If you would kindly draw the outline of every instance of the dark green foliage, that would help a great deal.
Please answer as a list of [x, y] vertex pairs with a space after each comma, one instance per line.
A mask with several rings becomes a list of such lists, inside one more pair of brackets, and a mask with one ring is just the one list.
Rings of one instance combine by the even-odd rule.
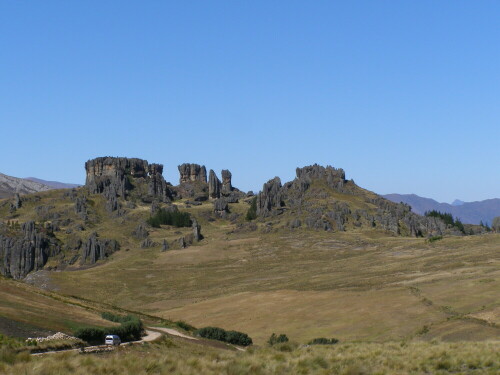
[[325, 338], [316, 338], [307, 343], [310, 345], [333, 345], [338, 343], [340, 341], [337, 339], [333, 338], [329, 339]]
[[280, 334], [279, 336], [274, 333], [273, 333], [268, 340], [268, 344], [273, 345], [280, 343], [284, 343], [289, 341], [288, 337], [284, 334]]
[[119, 323], [123, 323], [135, 320], [139, 319], [138, 318], [132, 315], [119, 315], [108, 312], [103, 312], [101, 315], [102, 318], [110, 321]]
[[140, 340], [143, 332], [143, 324], [141, 320], [133, 316], [121, 317], [117, 315], [111, 314], [115, 317], [126, 318], [130, 317], [130, 319], [123, 321], [121, 325], [113, 327], [103, 328], [92, 327], [80, 328], [75, 331], [74, 336], [82, 340], [92, 344], [103, 344], [106, 335], [118, 335], [123, 343], [124, 342]]
[[450, 226], [454, 226], [455, 227], [463, 233], [465, 233], [465, 229], [463, 224], [458, 218], [454, 219], [452, 215], [448, 213], [442, 213], [436, 210], [431, 210], [433, 211], [429, 211], [425, 212], [425, 216], [430, 217], [434, 217], [439, 218], [444, 221], [445, 224]]
[[146, 222], [153, 227], [157, 228], [161, 225], [171, 225], [177, 227], [188, 227], [192, 225], [192, 221], [191, 221], [189, 213], [185, 212], [174, 211], [174, 212], [167, 211], [164, 209], [160, 209], [152, 216]]
[[443, 237], [441, 236], [433, 236], [428, 238], [428, 242], [432, 243], [433, 242], [437, 241], [442, 240]]
[[180, 328], [185, 330], [186, 331], [195, 331], [196, 329], [195, 327], [183, 321], [178, 321], [174, 323]]
[[106, 334], [103, 328], [89, 327], [85, 327], [87, 328], [81, 328], [77, 329], [74, 333], [74, 336], [78, 338], [91, 344], [103, 344]]
[[227, 331], [226, 333], [226, 337], [225, 341], [231, 344], [235, 345], [248, 346], [252, 344], [252, 339], [246, 334], [241, 332], [235, 331]]
[[251, 202], [250, 208], [248, 210], [246, 214], [246, 220], [250, 221], [256, 219], [257, 217], [257, 197], [254, 197]]
[[221, 328], [215, 327], [205, 327], [196, 331], [196, 334], [201, 337], [209, 339], [221, 341], [236, 345], [247, 346], [252, 344], [252, 339], [246, 334], [241, 332], [235, 331], [227, 331]]

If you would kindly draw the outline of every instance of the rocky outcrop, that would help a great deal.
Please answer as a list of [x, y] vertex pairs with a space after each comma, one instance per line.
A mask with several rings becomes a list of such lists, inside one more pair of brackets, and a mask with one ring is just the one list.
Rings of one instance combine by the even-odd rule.
[[344, 185], [346, 182], [344, 169], [337, 169], [330, 166], [324, 167], [314, 163], [314, 165], [296, 169], [296, 178], [293, 182], [294, 186], [303, 192], [308, 189], [313, 180], [323, 180], [331, 188], [343, 193]]
[[22, 225], [20, 233], [14, 236], [0, 235], [0, 271], [3, 276], [19, 279], [25, 277], [29, 272], [38, 270], [43, 268], [49, 257], [57, 255], [60, 251], [59, 245], [52, 234], [49, 226], [40, 231], [32, 220]]
[[203, 237], [201, 234], [201, 225], [195, 220], [197, 219], [193, 219], [192, 222], [193, 236], [193, 240], [196, 242], [202, 241]]
[[221, 194], [222, 186], [221, 182], [213, 170], [211, 169], [209, 173], [209, 178], [208, 182], [209, 186], [209, 197], [213, 199], [217, 199], [220, 198]]
[[144, 223], [140, 223], [135, 229], [132, 233], [133, 236], [138, 239], [144, 239], [148, 237], [149, 233]]
[[161, 251], [164, 252], [168, 250], [169, 249], [169, 245], [167, 241], [164, 238], [162, 245]]
[[228, 203], [226, 199], [224, 198], [219, 198], [214, 201], [214, 210], [215, 214], [221, 217], [225, 216], [229, 211]]
[[103, 194], [108, 201], [106, 207], [109, 212], [118, 211], [120, 207], [117, 198], [121, 198], [125, 199], [138, 183], [146, 183], [149, 196], [156, 198], [164, 202], [168, 202], [171, 197], [171, 191], [168, 186], [162, 175], [163, 167], [161, 164], [150, 164], [145, 160], [133, 158], [109, 157], [101, 157], [90, 160], [85, 163], [86, 175], [86, 183], [85, 185], [91, 194]]
[[275, 177], [263, 185], [263, 189], [259, 194], [257, 198], [257, 215], [264, 217], [268, 216], [274, 213], [279, 213], [278, 209], [284, 206], [284, 198], [282, 190], [282, 186], [281, 181], [279, 177]]
[[221, 193], [222, 195], [228, 197], [226, 196], [232, 195], [231, 194], [233, 190], [231, 179], [232, 179], [232, 175], [230, 171], [228, 170], [222, 170], [221, 174], [222, 178], [222, 186]]
[[87, 200], [85, 196], [81, 197], [76, 197], [75, 202], [75, 213], [85, 220], [87, 219]]
[[205, 166], [201, 166], [197, 164], [191, 164], [185, 163], [178, 166], [178, 168], [180, 175], [180, 183], [192, 182], [197, 181], [204, 183], [207, 183], [207, 175]]
[[99, 260], [103, 260], [119, 249], [119, 245], [116, 240], [100, 239], [96, 232], [93, 232], [89, 237], [87, 241], [82, 248], [81, 264], [95, 264]]

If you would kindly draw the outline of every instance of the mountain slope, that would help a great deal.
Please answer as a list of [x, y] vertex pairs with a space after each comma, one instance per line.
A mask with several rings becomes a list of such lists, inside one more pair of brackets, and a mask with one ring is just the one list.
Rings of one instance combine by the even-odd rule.
[[82, 185], [76, 184], [66, 183], [55, 181], [49, 181], [33, 177], [26, 177], [25, 180], [27, 180], [39, 183], [50, 187], [54, 189], [67, 189], [80, 187]]
[[0, 173], [0, 198], [6, 198], [14, 196], [15, 193], [24, 194], [28, 194], [42, 191], [46, 191], [52, 188], [41, 183], [20, 178], [18, 178], [6, 175]]
[[435, 210], [452, 214], [455, 217], [459, 218], [462, 222], [470, 224], [478, 224], [481, 222], [491, 224], [494, 217], [500, 216], [500, 199], [497, 198], [474, 202], [464, 202], [459, 205], [453, 205], [445, 203], [440, 203], [432, 199], [418, 196], [414, 194], [388, 194], [383, 196], [384, 198], [397, 203], [402, 202], [411, 206], [413, 212], [422, 215], [427, 211]]

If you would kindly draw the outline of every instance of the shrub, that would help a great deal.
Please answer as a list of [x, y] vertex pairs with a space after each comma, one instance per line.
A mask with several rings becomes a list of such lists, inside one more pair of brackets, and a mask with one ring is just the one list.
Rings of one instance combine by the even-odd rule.
[[175, 324], [180, 328], [186, 331], [195, 331], [196, 329], [196, 328], [188, 323], [185, 322], [181, 320], [182, 321], [177, 321]]
[[167, 211], [164, 209], [160, 209], [152, 216], [146, 222], [153, 227], [157, 228], [161, 225], [171, 225], [177, 227], [188, 227], [192, 225], [189, 213], [185, 212], [173, 211]]
[[325, 338], [316, 338], [307, 343], [310, 345], [333, 345], [338, 343], [340, 341], [337, 339], [333, 338], [329, 339]]
[[257, 218], [257, 197], [254, 197], [251, 202], [251, 205], [246, 214], [246, 220], [249, 221], [253, 220]]
[[221, 328], [215, 327], [205, 327], [196, 331], [197, 335], [204, 338], [216, 340], [229, 343], [235, 345], [248, 346], [252, 344], [252, 339], [246, 334], [241, 332], [235, 331], [227, 331]]
[[286, 334], [281, 334], [278, 336], [274, 333], [273, 333], [268, 340], [268, 344], [273, 345], [281, 343], [284, 343], [289, 341], [288, 336], [287, 338]]
[[437, 241], [442, 240], [443, 237], [441, 236], [433, 236], [428, 238], [428, 242], [432, 243], [433, 242]]
[[132, 315], [119, 315], [108, 312], [104, 312], [100, 314], [102, 318], [113, 322], [122, 323], [138, 319], [138, 318]]
[[106, 328], [90, 327], [80, 328], [75, 331], [74, 336], [89, 343], [94, 344], [103, 343], [106, 335], [118, 335], [123, 342], [140, 340], [143, 332], [143, 324], [141, 320], [135, 317], [131, 316], [130, 320], [122, 322], [120, 326], [110, 327]]

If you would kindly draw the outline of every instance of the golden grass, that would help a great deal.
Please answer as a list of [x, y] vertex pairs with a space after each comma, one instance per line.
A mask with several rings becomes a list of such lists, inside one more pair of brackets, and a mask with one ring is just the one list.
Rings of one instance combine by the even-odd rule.
[[0, 363], [0, 372], [7, 375], [14, 374], [48, 375], [59, 374], [129, 374], [133, 375], [152, 374], [225, 374], [229, 375], [306, 374], [330, 374], [353, 375], [371, 374], [390, 375], [423, 374], [497, 374], [500, 370], [500, 345], [499, 341], [475, 343], [463, 342], [456, 343], [426, 342], [352, 343], [343, 343], [331, 346], [304, 346], [292, 343], [283, 344], [272, 347], [251, 348], [246, 352], [234, 352], [203, 346], [177, 339], [163, 339], [158, 342], [135, 347], [121, 348], [115, 353], [96, 355], [61, 354], [35, 358], [25, 357], [13, 360], [14, 364]]

